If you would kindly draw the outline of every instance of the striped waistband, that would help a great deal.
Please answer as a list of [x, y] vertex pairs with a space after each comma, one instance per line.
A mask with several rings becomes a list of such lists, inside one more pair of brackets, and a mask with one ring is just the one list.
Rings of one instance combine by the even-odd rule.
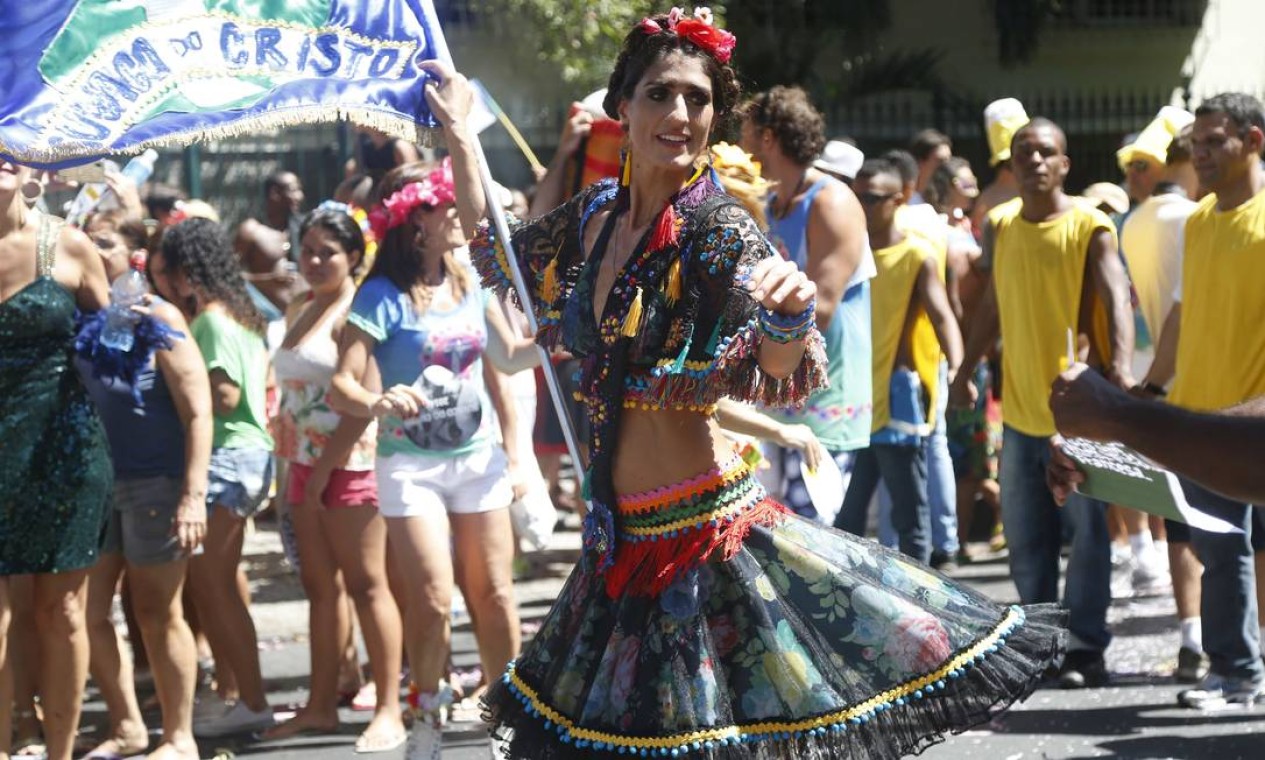
[[675, 485], [617, 498], [620, 537], [633, 542], [669, 538], [698, 529], [719, 527], [768, 497], [765, 488], [753, 477], [747, 463], [737, 456], [709, 472]]

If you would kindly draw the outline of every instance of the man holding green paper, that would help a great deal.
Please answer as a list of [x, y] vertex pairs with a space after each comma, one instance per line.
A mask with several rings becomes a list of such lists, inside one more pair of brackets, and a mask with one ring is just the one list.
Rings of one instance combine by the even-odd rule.
[[[1058, 376], [1053, 385], [1050, 403], [1060, 434], [1103, 442], [1116, 441], [1145, 456], [1161, 466], [1229, 498], [1265, 506], [1265, 475], [1259, 448], [1265, 437], [1265, 395], [1216, 413], [1195, 412], [1125, 393], [1082, 364]], [[1071, 459], [1056, 450], [1047, 470], [1047, 480], [1058, 504], [1063, 504], [1085, 477]]]
[[[1265, 250], [1265, 177], [1260, 158], [1265, 142], [1265, 107], [1253, 96], [1228, 92], [1208, 99], [1197, 110], [1192, 136], [1193, 163], [1201, 185], [1211, 191], [1190, 216], [1186, 226], [1182, 276], [1144, 388], [1163, 388], [1176, 358], [1171, 404], [1196, 412], [1215, 412], [1265, 394]], [[1191, 530], [1192, 545], [1205, 568], [1202, 579], [1204, 647], [1210, 659], [1210, 673], [1201, 686], [1178, 695], [1181, 705], [1198, 708], [1216, 707], [1226, 703], [1254, 704], [1265, 696], [1265, 668], [1261, 660], [1254, 550], [1265, 548], [1265, 535], [1252, 536], [1253, 512], [1246, 503], [1222, 497], [1188, 480], [1182, 483], [1188, 502], [1245, 529], [1243, 535]]]

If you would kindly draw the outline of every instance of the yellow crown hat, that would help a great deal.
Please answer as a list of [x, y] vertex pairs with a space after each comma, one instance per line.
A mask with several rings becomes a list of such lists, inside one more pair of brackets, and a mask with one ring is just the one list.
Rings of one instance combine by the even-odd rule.
[[1016, 132], [1031, 120], [1020, 101], [1014, 98], [1002, 98], [991, 103], [984, 109], [984, 118], [987, 137], [990, 150], [990, 166], [994, 166], [1009, 159], [1011, 154], [1011, 142]]
[[1194, 115], [1184, 109], [1173, 106], [1163, 106], [1156, 116], [1135, 138], [1131, 143], [1121, 148], [1117, 153], [1118, 162], [1122, 172], [1127, 170], [1128, 164], [1137, 159], [1149, 159], [1162, 165], [1166, 163], [1168, 149], [1174, 137], [1194, 121]]

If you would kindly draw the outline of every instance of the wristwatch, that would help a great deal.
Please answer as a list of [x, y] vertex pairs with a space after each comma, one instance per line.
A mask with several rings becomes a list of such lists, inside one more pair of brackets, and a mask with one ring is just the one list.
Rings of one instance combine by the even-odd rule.
[[1162, 398], [1167, 396], [1167, 390], [1162, 386], [1149, 381], [1144, 381], [1137, 387], [1153, 396]]

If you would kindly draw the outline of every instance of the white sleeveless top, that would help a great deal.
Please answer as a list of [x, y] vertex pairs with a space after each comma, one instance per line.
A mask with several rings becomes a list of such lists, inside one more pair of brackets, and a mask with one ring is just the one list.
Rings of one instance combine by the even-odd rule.
[[[341, 417], [333, 408], [329, 401], [330, 384], [337, 364], [338, 350], [333, 335], [334, 325], [346, 315], [351, 303], [349, 296], [310, 331], [297, 346], [278, 348], [273, 361], [278, 385], [281, 390], [280, 410], [274, 421], [273, 435], [276, 441], [276, 452], [279, 457], [299, 464], [311, 466], [318, 460], [326, 443], [337, 427]], [[366, 428], [340, 469], [364, 471], [373, 469], [377, 433], [375, 421]]]

